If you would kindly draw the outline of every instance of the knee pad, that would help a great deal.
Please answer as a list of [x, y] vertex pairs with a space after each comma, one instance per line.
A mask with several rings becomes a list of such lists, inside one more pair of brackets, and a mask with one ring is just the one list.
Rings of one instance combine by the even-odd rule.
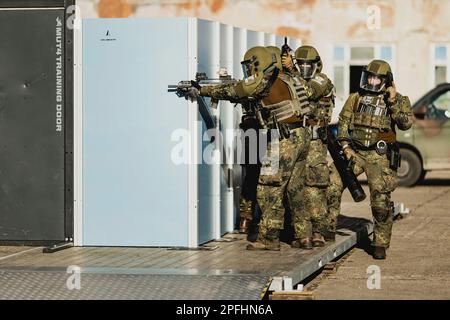
[[388, 193], [380, 193], [374, 190], [371, 196], [371, 207], [374, 208], [378, 208], [382, 210], [389, 210], [391, 201], [390, 200], [390, 194]]
[[380, 222], [384, 222], [388, 220], [390, 214], [390, 210], [386, 209], [387, 208], [372, 207], [372, 212], [373, 216], [376, 220]]

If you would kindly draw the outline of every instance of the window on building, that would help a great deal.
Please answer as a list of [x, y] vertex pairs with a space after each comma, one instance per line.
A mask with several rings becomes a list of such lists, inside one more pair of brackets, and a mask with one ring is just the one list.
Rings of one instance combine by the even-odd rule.
[[435, 66], [435, 85], [442, 84], [440, 83], [445, 83], [447, 80], [447, 67], [445, 66]]
[[352, 47], [350, 51], [350, 54], [351, 60], [361, 60], [374, 59], [374, 47]]
[[383, 60], [391, 60], [392, 58], [392, 50], [391, 46], [382, 46], [380, 50], [380, 58]]
[[344, 47], [340, 46], [335, 46], [334, 49], [334, 55], [333, 53], [334, 60], [339, 61], [343, 61], [345, 58], [345, 51]]
[[334, 69], [334, 81], [336, 92], [336, 94], [341, 96], [345, 94], [344, 79], [344, 67], [342, 66], [335, 66]]
[[437, 60], [441, 60], [445, 61], [447, 58], [447, 47], [445, 46], [441, 46], [437, 45], [435, 48], [435, 59]]
[[358, 90], [362, 68], [374, 59], [381, 59], [387, 61], [391, 66], [395, 75], [395, 53], [393, 45], [387, 44], [364, 44], [360, 45], [338, 44], [333, 47], [333, 79], [336, 90], [337, 100], [344, 102], [349, 94]]
[[450, 76], [448, 71], [450, 67], [450, 57], [449, 53], [450, 48], [450, 44], [435, 44], [434, 47], [433, 57], [434, 62], [432, 65], [434, 75], [433, 84], [436, 85], [443, 83], [450, 82]]

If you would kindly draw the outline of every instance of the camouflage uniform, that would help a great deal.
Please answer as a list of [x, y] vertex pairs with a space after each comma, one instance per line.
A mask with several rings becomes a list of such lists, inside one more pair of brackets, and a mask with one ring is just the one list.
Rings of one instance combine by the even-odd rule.
[[[260, 237], [272, 240], [277, 239], [280, 231], [284, 225], [284, 214], [285, 212], [284, 201], [286, 194], [289, 202], [289, 207], [292, 209], [301, 205], [302, 179], [305, 169], [307, 152], [309, 145], [311, 136], [308, 129], [301, 127], [290, 131], [290, 138], [279, 141], [279, 167], [276, 173], [269, 175], [260, 175], [257, 190], [257, 200], [262, 212], [262, 219], [260, 223], [259, 230]], [[271, 144], [268, 145], [268, 155], [271, 151]], [[265, 169], [264, 163], [262, 169]]]
[[[279, 145], [279, 167], [277, 171], [272, 174], [261, 174], [259, 180], [257, 188], [257, 200], [262, 212], [262, 218], [259, 227], [259, 237], [260, 241], [269, 240], [277, 240], [279, 236], [279, 232], [283, 229], [285, 209], [289, 209], [290, 212], [295, 212], [298, 207], [302, 206], [302, 195], [304, 184], [304, 175], [306, 164], [306, 158], [311, 140], [311, 131], [307, 128], [303, 126], [303, 119], [299, 118], [293, 123], [289, 122], [288, 126], [291, 126], [289, 138], [280, 140]], [[295, 83], [295, 91], [304, 108], [309, 108], [308, 116], [314, 110], [307, 101], [309, 97], [315, 94], [312, 88], [303, 80], [288, 74], [283, 75], [292, 79]], [[271, 143], [269, 143], [267, 153], [269, 155], [273, 152]], [[293, 221], [294, 228], [300, 228], [299, 222]], [[288, 208], [285, 208], [284, 201], [287, 197], [287, 202]], [[261, 170], [269, 169], [263, 164]]]
[[[378, 153], [373, 146], [378, 140], [384, 140], [391, 143], [395, 143], [395, 125], [401, 130], [408, 130], [412, 124], [412, 111], [408, 97], [396, 94], [394, 103], [386, 105], [384, 94], [362, 94], [354, 93], [349, 96], [339, 116], [338, 133], [338, 141], [352, 141], [352, 147], [356, 153], [356, 157], [352, 159], [355, 176], [365, 172], [367, 176], [370, 192], [370, 200], [374, 221], [373, 244], [378, 247], [389, 247], [393, 222], [393, 215], [391, 203], [391, 193], [397, 186], [397, 175], [396, 170], [391, 169], [387, 155]], [[333, 168], [331, 176], [331, 181], [328, 191], [328, 198], [330, 214], [330, 231], [335, 231], [335, 222], [340, 210], [340, 205], [343, 188], [342, 182], [337, 171]], [[372, 107], [375, 111], [375, 106], [380, 110], [386, 110], [386, 113], [368, 112]], [[348, 130], [352, 131], [351, 136]]]
[[[255, 244], [251, 244], [248, 249], [262, 249], [279, 250], [279, 231], [283, 228], [285, 208], [283, 204], [284, 196], [288, 197], [291, 207], [298, 206], [303, 183], [298, 179], [291, 179], [294, 173], [298, 176], [303, 176], [309, 144], [311, 136], [310, 130], [303, 128], [303, 116], [311, 112], [307, 96], [314, 95], [304, 80], [280, 72], [275, 79], [273, 75], [265, 76], [251, 76], [234, 84], [205, 87], [201, 88], [200, 95], [211, 97], [218, 100], [225, 100], [242, 103], [250, 101], [257, 102], [265, 112], [265, 117], [260, 113], [258, 118], [263, 118], [264, 126], [273, 129], [282, 127], [289, 131], [289, 136], [279, 140], [278, 150], [272, 150], [272, 143], [268, 145], [266, 152], [268, 156], [278, 156], [278, 168], [266, 167], [272, 163], [262, 161], [262, 173], [259, 178], [256, 198], [262, 212], [258, 240]], [[246, 53], [244, 63], [253, 64], [256, 57]], [[272, 53], [272, 60], [276, 57], [278, 70], [282, 71], [279, 53]], [[247, 69], [251, 72], [257, 70], [264, 70], [263, 64], [259, 63]], [[248, 210], [249, 203], [244, 201], [243, 208]]]
[[333, 162], [329, 166], [329, 170], [330, 182], [327, 188], [326, 194], [327, 200], [327, 214], [325, 220], [323, 221], [326, 226], [325, 229], [325, 236], [328, 238], [333, 238], [336, 233], [337, 219], [340, 213], [341, 199], [342, 194], [343, 190], [343, 184], [339, 173]]
[[309, 94], [310, 103], [315, 105], [315, 112], [308, 118], [309, 129], [312, 133], [312, 139], [307, 153], [306, 164], [306, 170], [303, 177], [297, 177], [304, 185], [300, 197], [298, 201], [300, 205], [292, 207], [295, 234], [295, 238], [299, 239], [311, 237], [313, 233], [317, 233], [324, 234], [327, 228], [326, 218], [327, 214], [327, 202], [326, 191], [330, 180], [327, 162], [326, 129], [331, 117], [332, 110], [334, 106], [333, 95], [333, 86], [330, 80], [323, 73], [318, 73], [306, 83], [310, 89]]
[[[244, 80], [224, 84], [204, 86], [200, 88], [198, 95], [209, 97], [216, 100], [224, 100], [242, 104], [244, 114], [242, 118], [241, 129], [245, 131], [253, 129], [257, 135], [262, 124], [255, 111], [255, 107], [259, 101], [268, 95], [278, 73], [271, 72], [269, 73], [262, 72], [256, 73], [255, 65], [252, 74], [247, 74]], [[260, 163], [253, 164], [249, 163], [248, 150], [253, 149], [258, 150], [259, 142], [256, 148], [250, 148], [246, 141], [244, 147], [246, 159], [240, 159], [243, 163], [244, 178], [242, 191], [240, 199], [240, 232], [247, 232], [250, 223], [253, 219], [253, 211], [256, 201], [256, 186], [260, 168]], [[255, 47], [247, 51], [244, 57], [246, 63], [244, 65], [248, 67], [254, 64], [260, 67], [261, 70], [268, 66], [281, 68], [280, 62], [276, 63], [272, 58], [272, 53], [264, 47]], [[244, 69], [244, 73], [250, 70]]]

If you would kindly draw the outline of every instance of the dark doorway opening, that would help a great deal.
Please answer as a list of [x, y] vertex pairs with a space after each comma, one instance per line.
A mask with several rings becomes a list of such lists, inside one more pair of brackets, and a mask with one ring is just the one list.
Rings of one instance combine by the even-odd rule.
[[350, 66], [350, 83], [349, 87], [350, 89], [350, 93], [354, 93], [358, 91], [360, 86], [360, 83], [361, 73], [364, 67], [365, 66], [359, 65], [354, 65]]

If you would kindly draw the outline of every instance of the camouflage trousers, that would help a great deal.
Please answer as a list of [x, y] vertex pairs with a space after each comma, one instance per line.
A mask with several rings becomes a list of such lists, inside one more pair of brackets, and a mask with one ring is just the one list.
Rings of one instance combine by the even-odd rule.
[[329, 166], [330, 178], [330, 182], [326, 192], [327, 202], [327, 214], [323, 222], [326, 226], [325, 228], [327, 233], [332, 234], [336, 234], [337, 219], [340, 213], [341, 201], [343, 190], [343, 184], [340, 176], [333, 162]]
[[[391, 193], [397, 186], [397, 175], [396, 171], [390, 168], [388, 159], [386, 155], [380, 155], [374, 150], [356, 150], [357, 156], [353, 161], [353, 171], [357, 177], [365, 171], [367, 178], [370, 191], [370, 203], [374, 222], [373, 243], [375, 246], [388, 247], [390, 243], [393, 223], [393, 217], [390, 204], [391, 198]], [[329, 228], [331, 232], [336, 231], [336, 221], [340, 211], [342, 193], [344, 188], [339, 174], [334, 166], [331, 169], [330, 185], [327, 190], [328, 203], [329, 207]]]
[[239, 206], [240, 210], [239, 211], [240, 220], [253, 220], [253, 200], [251, 199], [247, 199], [242, 196], [241, 195]]
[[[259, 228], [260, 237], [268, 238], [268, 231], [278, 231], [284, 228], [284, 215], [285, 211], [284, 202], [286, 196], [289, 208], [294, 208], [303, 204], [300, 201], [303, 183], [301, 179], [297, 179], [297, 177], [302, 177], [305, 169], [307, 152], [311, 137], [310, 130], [303, 128], [298, 128], [290, 131], [290, 138], [279, 141], [279, 155], [278, 170], [275, 169], [271, 174], [266, 174], [269, 170], [268, 165], [263, 163], [257, 189], [257, 200], [262, 212], [262, 216]], [[270, 144], [268, 147], [268, 154], [274, 153]]]
[[311, 140], [307, 155], [305, 173], [297, 172], [294, 173], [293, 177], [296, 181], [300, 181], [304, 186], [301, 192], [294, 195], [295, 201], [298, 205], [292, 207], [293, 218], [295, 234], [295, 238], [299, 239], [312, 236], [312, 231], [323, 234], [328, 230], [327, 217], [327, 190], [330, 180], [329, 170], [327, 164], [327, 145], [320, 139]]
[[256, 199], [256, 191], [260, 170], [260, 164], [246, 164], [242, 165], [244, 176], [241, 195], [240, 200], [240, 219], [253, 220], [253, 209]]

